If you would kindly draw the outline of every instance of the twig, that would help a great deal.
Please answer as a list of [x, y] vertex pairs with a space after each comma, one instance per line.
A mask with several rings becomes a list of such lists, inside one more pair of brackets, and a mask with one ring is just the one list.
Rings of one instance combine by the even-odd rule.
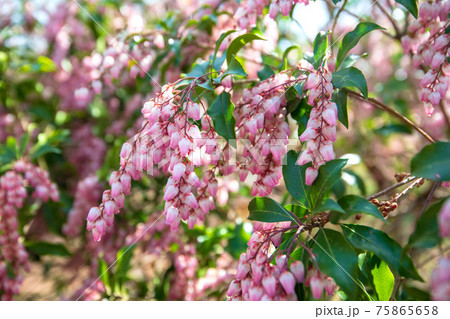
[[412, 189], [416, 186], [423, 182], [423, 178], [419, 178], [410, 185], [400, 193], [396, 194], [393, 198], [394, 201], [396, 201], [406, 194]]
[[374, 3], [382, 12], [389, 20], [393, 26], [395, 30], [395, 39], [399, 39], [401, 38], [401, 34], [399, 29], [395, 21], [391, 15], [387, 11], [378, 1], [375, 1]]
[[381, 102], [373, 98], [367, 98], [367, 99], [361, 94], [355, 91], [347, 89], [349, 95], [356, 99], [368, 102], [377, 107], [393, 115], [401, 120], [413, 128], [425, 137], [429, 142], [434, 143], [435, 141], [431, 136], [416, 124], [407, 118], [397, 111], [393, 109]]
[[391, 191], [414, 180], [418, 178], [414, 176], [409, 176], [409, 177], [405, 179], [402, 181], [390, 186], [383, 190], [368, 197], [367, 196], [367, 200], [371, 200], [378, 197], [390, 192]]

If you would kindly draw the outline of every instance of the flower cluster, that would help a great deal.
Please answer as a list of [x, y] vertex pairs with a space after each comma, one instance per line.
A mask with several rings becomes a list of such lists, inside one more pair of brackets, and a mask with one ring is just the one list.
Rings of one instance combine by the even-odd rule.
[[332, 278], [327, 276], [311, 266], [308, 270], [307, 275], [305, 281], [305, 286], [310, 288], [314, 299], [321, 299], [324, 289], [329, 296], [333, 295], [335, 290], [336, 284]]
[[[14, 294], [18, 294], [22, 278], [19, 272], [23, 269], [28, 271], [28, 265], [27, 254], [25, 248], [21, 242], [17, 227], [18, 227], [18, 210], [22, 207], [27, 196], [26, 186], [31, 186], [33, 190], [32, 196], [37, 199], [48, 201], [50, 198], [55, 201], [59, 200], [59, 195], [55, 184], [51, 183], [49, 179], [48, 173], [35, 166], [30, 163], [22, 161], [19, 161], [14, 164], [13, 168], [0, 178], [0, 294], [3, 300], [10, 300]], [[15, 274], [12, 278], [7, 274], [8, 270], [8, 265], [10, 270]]]
[[312, 185], [318, 175], [318, 170], [321, 165], [328, 161], [334, 159], [333, 143], [336, 139], [337, 111], [337, 107], [335, 103], [330, 101], [333, 90], [333, 86], [331, 83], [331, 75], [326, 69], [319, 69], [315, 74], [312, 70], [304, 86], [305, 89], [309, 90], [309, 94], [308, 103], [313, 106], [307, 126], [305, 130], [300, 137], [301, 142], [307, 142], [305, 151], [303, 151], [298, 160], [298, 165], [303, 165], [312, 161], [312, 166], [307, 168], [305, 175], [306, 185]]
[[[206, 167], [210, 164], [217, 164], [220, 158], [220, 154], [216, 139], [217, 135], [211, 125], [211, 120], [207, 114], [201, 115], [205, 111], [202, 104], [193, 101], [190, 96], [195, 85], [194, 83], [181, 91], [176, 90], [173, 85], [167, 85], [162, 88], [162, 93], [145, 103], [142, 110], [145, 120], [142, 129], [133, 138], [131, 143], [124, 143], [120, 154], [121, 164], [119, 171], [112, 173], [110, 179], [111, 190], [107, 190], [103, 194], [102, 205], [91, 209], [87, 218], [87, 229], [92, 230], [95, 239], [100, 240], [107, 226], [111, 226], [115, 215], [123, 207], [125, 196], [130, 193], [131, 179], [137, 180], [145, 170], [152, 175], [159, 170], [170, 175], [164, 193], [166, 222], [171, 225], [171, 230], [176, 230], [183, 219], [192, 228], [198, 220], [203, 221], [206, 215], [214, 206], [212, 197], [216, 196], [219, 184], [215, 178], [214, 169], [207, 170], [201, 180], [193, 170], [197, 167]], [[200, 121], [202, 130], [196, 125], [193, 121]]]
[[249, 172], [257, 176], [256, 180], [253, 184], [251, 191], [251, 196], [267, 196], [278, 183], [282, 175], [281, 168], [282, 161], [287, 151], [288, 138], [290, 134], [290, 130], [289, 126], [285, 120], [286, 116], [286, 98], [284, 95], [285, 90], [297, 80], [289, 76], [285, 73], [280, 73], [252, 88], [244, 90], [242, 98], [237, 104], [234, 113], [238, 130], [238, 137], [243, 143], [245, 148], [242, 155], [245, 159], [238, 163], [240, 179], [242, 182], [246, 179]]
[[309, 0], [249, 0], [241, 2], [242, 3], [236, 12], [235, 17], [237, 21], [240, 28], [244, 29], [255, 26], [256, 24], [257, 17], [262, 15], [264, 8], [270, 4], [269, 14], [270, 18], [275, 19], [279, 12], [281, 12], [283, 16], [288, 16], [293, 6], [298, 3], [309, 4]]
[[302, 263], [294, 260], [290, 264], [287, 255], [277, 255], [275, 265], [270, 262], [273, 257], [273, 246], [280, 246], [284, 231], [289, 228], [290, 222], [286, 223], [280, 223], [259, 225], [256, 229], [260, 229], [253, 233], [248, 243], [248, 247], [246, 252], [241, 254], [236, 273], [236, 279], [231, 282], [227, 292], [228, 300], [244, 300], [257, 301], [261, 300], [265, 301], [272, 300], [297, 300], [295, 289], [295, 285], [304, 281], [305, 270]]
[[402, 46], [405, 52], [411, 52], [413, 55], [413, 67], [418, 68], [423, 64], [428, 71], [422, 79], [420, 84], [422, 88], [421, 99], [425, 104], [425, 108], [427, 115], [431, 115], [435, 109], [446, 96], [450, 80], [450, 69], [448, 61], [448, 57], [450, 45], [450, 35], [445, 32], [449, 26], [448, 15], [450, 12], [450, 0], [437, 0], [435, 1], [426, 1], [421, 4], [419, 11], [419, 19], [414, 22], [408, 29], [408, 34], [402, 38]]
[[101, 186], [99, 183], [97, 176], [88, 176], [80, 181], [77, 185], [75, 195], [73, 206], [69, 212], [67, 222], [63, 228], [63, 233], [71, 237], [75, 237], [79, 235], [85, 220], [86, 214], [89, 210], [96, 202], [100, 198], [101, 194]]

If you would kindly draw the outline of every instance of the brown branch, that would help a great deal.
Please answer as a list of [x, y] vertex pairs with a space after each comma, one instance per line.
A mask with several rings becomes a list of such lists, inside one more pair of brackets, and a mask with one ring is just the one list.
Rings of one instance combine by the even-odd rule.
[[373, 199], [388, 193], [393, 190], [414, 180], [418, 178], [414, 176], [410, 176], [402, 181], [390, 186], [383, 190], [368, 197], [367, 198], [369, 201]]
[[413, 128], [426, 138], [429, 142], [434, 143], [435, 141], [431, 136], [416, 124], [397, 111], [393, 109], [381, 102], [373, 98], [366, 98], [361, 94], [355, 91], [347, 89], [349, 95], [354, 98], [363, 101], [368, 102], [382, 110], [386, 111], [387, 112], [401, 120]]

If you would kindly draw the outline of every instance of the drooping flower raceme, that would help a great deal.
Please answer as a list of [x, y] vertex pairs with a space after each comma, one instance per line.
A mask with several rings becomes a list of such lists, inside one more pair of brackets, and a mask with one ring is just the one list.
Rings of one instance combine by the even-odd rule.
[[[59, 194], [55, 184], [51, 183], [48, 173], [30, 163], [26, 162], [20, 160], [14, 164], [13, 168], [0, 177], [0, 294], [3, 300], [10, 300], [14, 294], [18, 294], [22, 279], [21, 270], [28, 270], [28, 255], [21, 241], [18, 231], [18, 209], [21, 209], [27, 196], [26, 186], [30, 186], [33, 190], [32, 197], [39, 200], [48, 201], [50, 198], [56, 202], [59, 198]], [[7, 273], [13, 271], [13, 276]]]
[[[181, 91], [176, 90], [173, 85], [164, 86], [160, 94], [144, 104], [142, 111], [145, 118], [142, 129], [134, 136], [130, 142], [123, 145], [120, 155], [121, 161], [119, 171], [111, 173], [110, 182], [111, 189], [103, 193], [102, 205], [91, 209], [87, 218], [87, 229], [93, 231], [94, 239], [99, 240], [104, 233], [107, 226], [111, 226], [115, 215], [124, 204], [125, 195], [130, 194], [131, 179], [138, 180], [144, 170], [152, 175], [156, 172], [161, 171], [170, 175], [164, 193], [166, 222], [171, 225], [172, 230], [177, 229], [182, 219], [192, 228], [198, 220], [203, 221], [210, 209], [214, 208], [212, 197], [216, 195], [218, 186], [213, 169], [207, 169], [201, 180], [193, 170], [197, 167], [207, 167], [211, 164], [217, 164], [220, 154], [216, 139], [217, 135], [212, 127], [210, 117], [204, 113], [203, 105], [194, 101], [189, 97], [192, 93], [194, 84]], [[202, 132], [197, 125], [193, 121], [200, 121]]]
[[306, 142], [306, 148], [301, 154], [298, 160], [298, 164], [301, 165], [311, 162], [312, 166], [306, 169], [306, 185], [312, 185], [318, 175], [318, 170], [321, 165], [328, 161], [334, 159], [333, 143], [336, 139], [337, 111], [337, 107], [335, 103], [330, 101], [333, 90], [333, 86], [331, 83], [331, 74], [326, 70], [322, 68], [315, 72], [312, 69], [305, 84], [304, 88], [309, 90], [309, 94], [308, 103], [313, 106], [307, 126], [305, 130], [300, 137], [301, 142]]
[[450, 84], [450, 69], [448, 59], [450, 44], [450, 36], [446, 31], [450, 25], [448, 18], [450, 10], [450, 0], [437, 1], [426, 1], [421, 4], [419, 11], [419, 18], [411, 24], [408, 30], [408, 34], [402, 38], [402, 46], [406, 54], [410, 51], [413, 55], [413, 66], [416, 68], [423, 66], [426, 72], [422, 79], [420, 84], [422, 88], [421, 95], [421, 99], [425, 104], [425, 110], [428, 116], [434, 112], [435, 107], [439, 106], [441, 100], [446, 98], [447, 91]]
[[242, 99], [237, 103], [235, 111], [236, 124], [239, 129], [237, 137], [243, 142], [244, 148], [243, 154], [244, 160], [238, 163], [240, 179], [242, 182], [246, 179], [249, 172], [257, 176], [256, 180], [253, 184], [251, 191], [251, 196], [267, 196], [278, 183], [282, 175], [281, 167], [282, 161], [287, 151], [288, 138], [290, 134], [290, 128], [286, 121], [286, 103], [285, 90], [301, 79], [301, 76], [297, 79], [289, 76], [285, 73], [280, 73], [250, 89], [244, 90]]

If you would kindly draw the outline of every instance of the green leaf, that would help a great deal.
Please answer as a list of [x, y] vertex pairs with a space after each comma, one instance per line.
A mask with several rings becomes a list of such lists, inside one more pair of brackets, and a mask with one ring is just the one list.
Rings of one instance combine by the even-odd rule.
[[364, 198], [357, 195], [345, 195], [337, 201], [346, 212], [344, 218], [361, 213], [371, 215], [385, 222], [387, 222], [376, 206]]
[[117, 261], [115, 269], [115, 277], [119, 286], [123, 285], [126, 279], [128, 271], [129, 271], [130, 267], [130, 262], [133, 256], [133, 251], [135, 246], [126, 246], [121, 249], [117, 252], [116, 259]]
[[342, 69], [332, 74], [332, 82], [335, 87], [340, 88], [344, 88], [355, 87], [359, 89], [365, 98], [369, 97], [368, 96], [368, 92], [367, 83], [365, 78], [362, 72], [358, 69], [354, 67], [349, 67], [351, 68]]
[[399, 244], [385, 233], [370, 227], [366, 226], [350, 224], [342, 224], [341, 226], [344, 234], [351, 244], [356, 248], [373, 252], [377, 257], [383, 260], [394, 270], [401, 276], [418, 280], [423, 281], [416, 269], [409, 255], [404, 252]]
[[231, 42], [227, 50], [227, 56], [226, 54], [227, 60], [226, 58], [228, 66], [229, 65], [231, 61], [232, 56], [237, 54], [242, 48], [244, 45], [252, 41], [257, 40], [265, 40], [265, 39], [256, 34], [252, 33], [247, 33], [236, 38]]
[[336, 103], [338, 114], [338, 118], [341, 123], [342, 123], [347, 129], [349, 124], [348, 121], [347, 104], [347, 100], [348, 92], [344, 89], [338, 89], [333, 92], [332, 97], [332, 101]]
[[317, 262], [321, 272], [323, 272], [334, 279], [337, 284], [347, 294], [350, 299], [355, 300], [359, 293], [357, 277], [358, 279], [358, 260], [356, 252], [352, 246], [348, 242], [341, 233], [330, 229], [321, 229], [318, 233], [318, 235], [313, 247], [313, 253], [317, 254]]
[[332, 0], [333, 4], [335, 4], [335, 5], [341, 1], [343, 0]]
[[326, 198], [319, 206], [315, 208], [314, 212], [334, 211], [337, 212], [344, 214], [345, 214], [345, 211], [337, 202], [330, 198]]
[[279, 69], [280, 71], [285, 69], [285, 67], [287, 64], [287, 58], [289, 53], [293, 50], [297, 50], [301, 51], [299, 46], [296, 44], [289, 46], [283, 53], [283, 54], [280, 65], [279, 64]]
[[247, 244], [251, 236], [250, 234], [246, 232], [244, 228], [243, 223], [240, 223], [233, 227], [232, 231], [231, 238], [228, 239], [228, 243], [225, 249], [228, 253], [236, 259], [239, 259], [241, 253], [247, 249]]
[[103, 259], [104, 258], [99, 258], [98, 263], [98, 267], [97, 272], [99, 277], [103, 283], [108, 294], [111, 294], [113, 290], [113, 279], [108, 269], [108, 265], [106, 263]]
[[231, 29], [221, 34], [221, 35], [216, 43], [215, 51], [214, 52], [214, 56], [211, 64], [214, 65], [215, 60], [217, 55], [218, 49], [219, 51], [220, 46], [226, 37], [233, 33], [237, 31], [238, 30]]
[[450, 180], [450, 142], [437, 142], [426, 146], [411, 160], [411, 174], [415, 176], [422, 177], [437, 181], [445, 181]]
[[312, 204], [310, 196], [310, 186], [305, 184], [305, 177], [306, 165], [301, 166], [297, 164], [298, 155], [295, 151], [291, 150], [286, 154], [286, 165], [283, 165], [282, 169], [283, 173], [283, 177], [288, 191], [292, 196], [295, 199], [303, 206], [306, 208], [311, 208]]
[[63, 244], [58, 244], [46, 242], [26, 242], [25, 245], [26, 249], [40, 256], [44, 255], [48, 255], [59, 256], [64, 257], [71, 256], [71, 254]]
[[447, 197], [432, 205], [424, 212], [417, 222], [415, 230], [409, 239], [408, 246], [416, 247], [421, 248], [429, 248], [437, 246], [440, 242], [439, 230], [438, 223], [438, 215], [444, 202], [449, 198]]
[[289, 204], [282, 207], [286, 208], [285, 209], [291, 212], [296, 215], [296, 216], [300, 218], [304, 216], [306, 214], [307, 210], [303, 207], [299, 205], [291, 204]]
[[265, 65], [264, 66], [261, 70], [260, 69], [257, 73], [258, 77], [260, 80], [261, 81], [263, 81], [269, 78], [275, 74], [271, 68], [269, 66]]
[[365, 53], [361, 55], [355, 54], [351, 54], [346, 57], [342, 63], [341, 68], [347, 68], [353, 66], [360, 58], [368, 56], [367, 55], [367, 53]]
[[225, 76], [230, 75], [234, 75], [247, 76], [247, 74], [241, 64], [236, 60], [235, 56], [232, 56], [231, 62], [230, 63], [226, 71], [220, 76], [213, 80], [217, 83], [220, 83]]
[[290, 212], [289, 212], [283, 207], [278, 203], [270, 198], [264, 197], [255, 197], [249, 204], [248, 209], [250, 213], [248, 217], [249, 220], [272, 223], [277, 222], [282, 222], [286, 221], [295, 222], [295, 219]]
[[349, 51], [356, 46], [362, 37], [373, 30], [382, 29], [384, 30], [384, 28], [374, 23], [368, 22], [361, 22], [351, 31], [346, 34], [343, 39], [339, 48], [336, 60], [336, 70], [337, 70], [346, 57]]
[[373, 259], [377, 259], [378, 262], [374, 265], [370, 272], [372, 276], [373, 285], [378, 296], [378, 301], [389, 301], [391, 295], [394, 287], [395, 278], [388, 266], [386, 262], [379, 260], [375, 255]]
[[417, 0], [395, 0], [395, 1], [403, 6], [417, 19], [418, 15], [418, 11]]
[[322, 31], [317, 34], [317, 35], [313, 43], [314, 62], [314, 66], [316, 69], [320, 67], [324, 58], [325, 57], [328, 44], [328, 33]]
[[379, 135], [388, 136], [394, 133], [398, 133], [411, 134], [412, 130], [410, 126], [405, 125], [401, 124], [387, 124], [375, 129], [374, 132]]
[[317, 178], [312, 185], [310, 190], [313, 203], [312, 210], [314, 210], [318, 203], [320, 203], [326, 194], [332, 187], [340, 178], [343, 167], [347, 164], [347, 159], [336, 159], [327, 162], [319, 167], [319, 173]]
[[17, 154], [19, 158], [23, 156], [29, 141], [30, 137], [31, 136], [27, 133], [26, 133], [22, 135], [20, 139], [20, 143], [18, 146]]
[[230, 94], [226, 92], [222, 92], [213, 102], [206, 113], [212, 118], [216, 132], [226, 140], [234, 147], [236, 148], [236, 142], [235, 127], [236, 121], [233, 115], [234, 105], [231, 101]]
[[46, 154], [51, 153], [61, 154], [61, 150], [48, 144], [38, 145], [38, 144], [30, 151], [31, 155], [31, 159], [34, 160]]

